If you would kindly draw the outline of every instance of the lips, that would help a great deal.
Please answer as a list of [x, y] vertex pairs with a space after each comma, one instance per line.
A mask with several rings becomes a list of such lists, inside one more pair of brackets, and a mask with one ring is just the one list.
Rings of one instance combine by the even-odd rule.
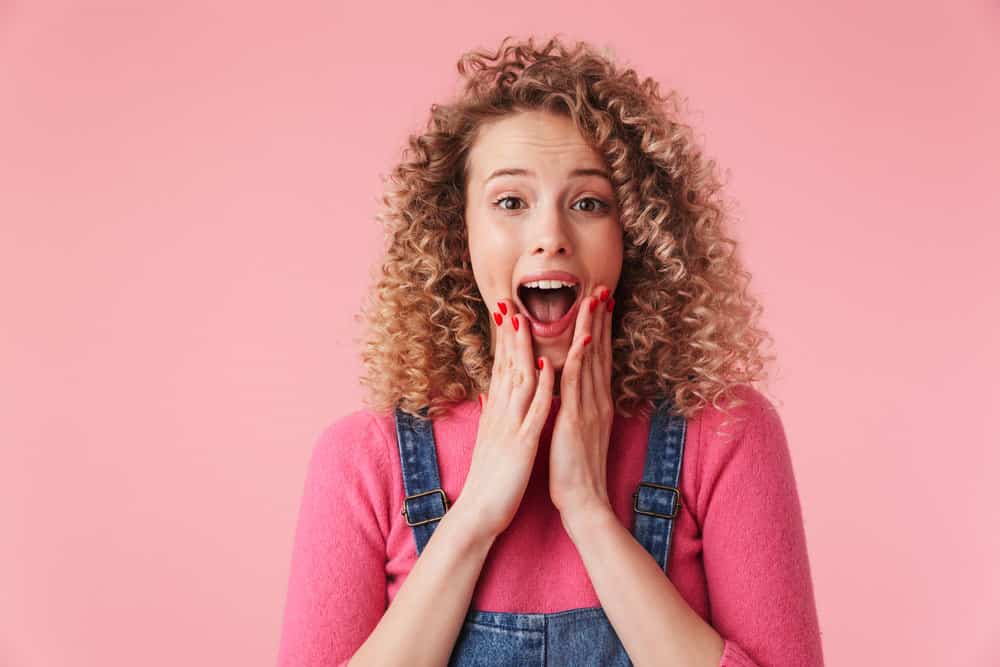
[[521, 301], [517, 293], [517, 289], [514, 290], [514, 298], [520, 312], [529, 322], [533, 336], [540, 338], [552, 338], [560, 335], [567, 330], [576, 317], [583, 294], [582, 282], [575, 274], [557, 269], [531, 273], [520, 277], [517, 283], [517, 288], [527, 282], [542, 280], [559, 280], [574, 283], [576, 294], [575, 301], [569, 310], [559, 319], [551, 322], [540, 322], [535, 319]]

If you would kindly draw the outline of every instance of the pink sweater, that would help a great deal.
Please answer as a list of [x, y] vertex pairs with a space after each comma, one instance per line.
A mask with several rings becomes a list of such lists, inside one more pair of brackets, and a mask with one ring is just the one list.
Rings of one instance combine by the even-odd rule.
[[[688, 423], [680, 477], [681, 511], [675, 520], [668, 577], [690, 606], [722, 635], [726, 644], [720, 664], [729, 667], [818, 666], [824, 663], [799, 498], [783, 425], [771, 403], [755, 389], [744, 388], [740, 395], [750, 402], [731, 411], [747, 419], [718, 431], [724, 413], [709, 406]], [[400, 512], [405, 497], [393, 416], [362, 409], [335, 420], [318, 437], [310, 460], [296, 529], [278, 662], [281, 667], [345, 664], [375, 627], [416, 561], [414, 534]], [[523, 613], [546, 613], [601, 605], [579, 555], [548, 496], [547, 467], [551, 431], [559, 400], [556, 396], [539, 444], [534, 470], [514, 522], [494, 541], [471, 600], [474, 609]], [[643, 475], [649, 419], [615, 417], [608, 457], [608, 489], [612, 507], [624, 526], [632, 530], [632, 495]], [[459, 497], [469, 469], [481, 411], [478, 400], [455, 404], [451, 413], [433, 424], [442, 487], [451, 503]]]

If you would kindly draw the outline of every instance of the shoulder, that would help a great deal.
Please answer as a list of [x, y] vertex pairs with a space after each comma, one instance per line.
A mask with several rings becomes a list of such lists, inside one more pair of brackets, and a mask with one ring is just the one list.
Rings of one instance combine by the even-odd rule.
[[392, 416], [379, 413], [367, 408], [361, 408], [338, 416], [328, 421], [317, 436], [312, 453], [312, 467], [329, 467], [336, 466], [342, 469], [348, 465], [353, 469], [369, 468], [381, 472], [385, 472], [386, 460], [387, 436], [385, 431], [387, 423], [391, 425]]
[[749, 385], [741, 385], [731, 390], [731, 396], [735, 404], [722, 399], [718, 408], [710, 403], [704, 407], [697, 417], [701, 427], [701, 445], [708, 449], [728, 448], [746, 446], [748, 440], [757, 441], [755, 437], [782, 427], [781, 419], [775, 406], [766, 396], [757, 389]]
[[731, 393], [740, 401], [740, 405], [730, 406], [726, 401], [720, 401], [721, 408], [708, 404], [698, 416], [700, 422], [697, 464], [698, 506], [704, 512], [722, 487], [741, 494], [769, 483], [794, 484], [790, 453], [782, 420], [774, 404], [758, 390], [748, 385], [742, 385]]

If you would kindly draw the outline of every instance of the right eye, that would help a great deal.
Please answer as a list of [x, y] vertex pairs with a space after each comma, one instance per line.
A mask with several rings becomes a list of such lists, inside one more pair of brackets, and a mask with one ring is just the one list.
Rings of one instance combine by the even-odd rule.
[[503, 202], [508, 201], [523, 201], [519, 197], [509, 196], [505, 196], [498, 199], [493, 202], [493, 207], [503, 210], [518, 210], [502, 205]]

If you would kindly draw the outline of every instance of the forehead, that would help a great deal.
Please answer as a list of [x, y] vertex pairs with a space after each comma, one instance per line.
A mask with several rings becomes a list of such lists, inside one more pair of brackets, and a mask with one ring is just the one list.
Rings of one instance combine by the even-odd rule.
[[601, 155], [589, 145], [579, 131], [571, 118], [541, 111], [530, 111], [517, 113], [483, 125], [469, 152], [468, 161], [470, 182], [480, 186], [495, 169], [521, 168], [533, 171], [540, 176], [547, 174], [558, 177], [569, 175], [572, 170], [580, 168], [603, 169], [603, 161]]

